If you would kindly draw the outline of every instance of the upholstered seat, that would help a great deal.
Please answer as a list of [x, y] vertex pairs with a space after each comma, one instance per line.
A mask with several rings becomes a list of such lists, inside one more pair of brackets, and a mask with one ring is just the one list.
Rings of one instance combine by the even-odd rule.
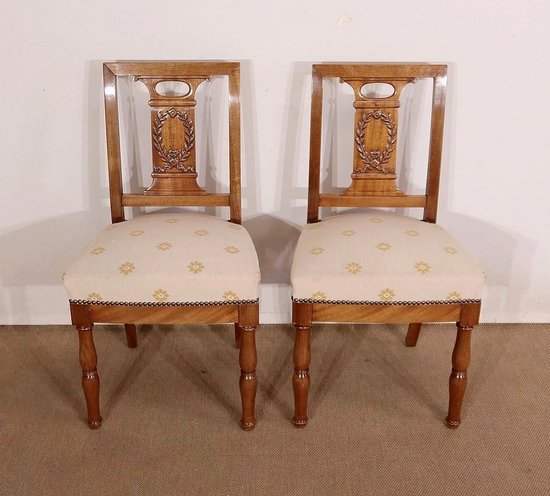
[[334, 215], [320, 222], [306, 226], [300, 237], [296, 250], [291, 275], [294, 301], [304, 303], [330, 303], [361, 302], [372, 304], [427, 303], [465, 303], [480, 299], [485, 280], [485, 276], [480, 266], [453, 237], [440, 226], [404, 216], [383, 212]]
[[91, 303], [114, 304], [129, 303], [162, 306], [208, 303], [256, 303], [260, 276], [258, 260], [252, 241], [248, 233], [242, 226], [208, 215], [193, 213], [152, 213], [109, 226], [100, 232], [85, 249], [66, 273], [63, 278], [71, 303]]

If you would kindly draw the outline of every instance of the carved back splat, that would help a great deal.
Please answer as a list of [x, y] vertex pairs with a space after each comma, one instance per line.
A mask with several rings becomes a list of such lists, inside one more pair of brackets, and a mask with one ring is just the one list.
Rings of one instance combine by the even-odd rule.
[[191, 77], [181, 76], [169, 78], [169, 81], [176, 81], [188, 84], [190, 89], [187, 94], [180, 96], [162, 96], [156, 90], [157, 84], [167, 81], [167, 78], [162, 78], [150, 76], [134, 76], [135, 81], [142, 81], [148, 88], [150, 97], [153, 155], [153, 184], [145, 191], [145, 195], [198, 194], [207, 194], [197, 183], [195, 141], [195, 108], [196, 104], [195, 95], [196, 90], [203, 81], [209, 80], [210, 76]]
[[[424, 221], [435, 222], [437, 211], [444, 116], [447, 69], [446, 65], [416, 64], [334, 64], [313, 64], [312, 100], [310, 136], [310, 157], [308, 199], [308, 223], [319, 221], [319, 207], [424, 207]], [[398, 135], [398, 119], [399, 99], [401, 92], [406, 85], [420, 78], [433, 78], [433, 91], [427, 184], [425, 195], [407, 195], [398, 189], [396, 183], [396, 155]], [[354, 90], [355, 123], [353, 141], [354, 147], [352, 181], [350, 186], [340, 195], [320, 193], [320, 173], [323, 91], [323, 78], [339, 78], [341, 83], [349, 84]], [[388, 83], [395, 90], [387, 96], [378, 98], [362, 93], [362, 86], [368, 83]]]
[[[183, 61], [151, 62], [145, 61], [107, 62], [103, 66], [111, 215], [113, 223], [125, 220], [124, 207], [167, 206], [230, 206], [230, 221], [237, 223], [241, 220], [240, 145], [240, 64], [235, 62], [197, 61], [188, 62]], [[229, 194], [208, 193], [197, 185], [195, 139], [195, 93], [199, 85], [212, 77], [221, 75], [227, 76], [229, 93]], [[122, 187], [117, 77], [133, 76], [135, 80], [143, 82], [148, 89], [150, 97], [149, 104], [151, 110], [153, 183], [144, 193], [124, 193]], [[159, 90], [158, 84], [173, 81], [185, 83], [190, 87], [186, 95], [173, 96]]]
[[[355, 142], [353, 164], [352, 182], [350, 186], [343, 194], [351, 195], [395, 196], [404, 194], [396, 187], [396, 151], [398, 135], [398, 109], [400, 105], [399, 97], [403, 86], [415, 80], [411, 78], [400, 79], [390, 78], [381, 79], [375, 78], [341, 78], [340, 81], [348, 84], [353, 88], [355, 95]], [[361, 90], [365, 84], [378, 82], [389, 84], [394, 88], [393, 94], [385, 98], [375, 98], [364, 96]]]

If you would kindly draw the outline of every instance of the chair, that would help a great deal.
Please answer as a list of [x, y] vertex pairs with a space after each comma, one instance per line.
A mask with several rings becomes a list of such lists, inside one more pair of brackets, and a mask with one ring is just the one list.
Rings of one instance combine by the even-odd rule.
[[[68, 293], [72, 322], [78, 330], [82, 384], [86, 401], [89, 428], [99, 428], [102, 421], [99, 405], [99, 379], [92, 330], [94, 322], [121, 323], [125, 325], [128, 347], [136, 347], [136, 323], [161, 324], [234, 323], [236, 344], [240, 349], [240, 388], [242, 403], [242, 429], [249, 430], [255, 426], [256, 362], [255, 331], [259, 315], [257, 291], [260, 277], [258, 260], [251, 238], [241, 224], [240, 139], [240, 64], [231, 62], [111, 62], [103, 65], [110, 199], [112, 225], [101, 231], [62, 277]], [[227, 76], [229, 96], [229, 194], [209, 194], [197, 184], [195, 142], [195, 92], [200, 85], [214, 76]], [[123, 193], [122, 180], [117, 77], [133, 76], [134, 85], [144, 83], [148, 90], [152, 133], [152, 185], [141, 193]], [[172, 206], [229, 207], [229, 222], [218, 217], [194, 212], [164, 213], [147, 213], [126, 221], [124, 207], [153, 207]], [[186, 92], [166, 91], [166, 84], [182, 85]]]
[[[415, 346], [423, 322], [457, 322], [457, 336], [453, 353], [447, 426], [458, 428], [470, 357], [470, 338], [473, 327], [478, 323], [485, 276], [479, 265], [450, 234], [436, 224], [443, 132], [447, 69], [445, 65], [411, 64], [321, 64], [313, 66], [309, 178], [307, 222], [297, 244], [291, 272], [292, 294], [292, 316], [295, 332], [293, 387], [295, 400], [294, 424], [300, 428], [308, 423], [307, 406], [310, 383], [310, 335], [313, 322], [386, 323], [409, 323], [406, 346]], [[426, 190], [425, 195], [406, 195], [396, 187], [396, 158], [400, 96], [402, 89], [421, 77], [433, 79], [433, 92]], [[323, 82], [324, 78], [338, 78], [353, 88], [355, 113], [353, 167], [350, 186], [340, 194], [320, 194], [320, 175], [323, 98]], [[319, 207], [356, 207], [423, 208], [423, 220], [384, 211], [371, 210], [333, 215], [320, 221]], [[381, 98], [369, 91], [374, 82], [390, 90]]]

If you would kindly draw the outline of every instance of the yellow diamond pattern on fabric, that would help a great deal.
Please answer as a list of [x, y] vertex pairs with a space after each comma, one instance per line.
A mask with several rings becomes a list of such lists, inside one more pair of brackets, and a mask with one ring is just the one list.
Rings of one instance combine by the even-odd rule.
[[348, 272], [352, 274], [356, 274], [360, 272], [362, 268], [362, 266], [358, 263], [356, 262], [346, 263], [346, 269]]
[[201, 262], [197, 261], [192, 261], [194, 262], [189, 263], [188, 267], [189, 271], [195, 274], [197, 274], [203, 271], [204, 267], [204, 266]]
[[133, 263], [129, 262], [125, 262], [119, 266], [119, 272], [124, 275], [127, 275], [131, 273], [135, 270], [135, 266]]
[[169, 242], [162, 242], [157, 245], [157, 249], [163, 251], [170, 250], [168, 249], [172, 248], [172, 244]]
[[[150, 213], [116, 224], [115, 230], [110, 226], [99, 232], [67, 271], [63, 281], [71, 300], [131, 303], [207, 303], [257, 299], [260, 276], [258, 260], [252, 240], [246, 230], [221, 218], [203, 214], [186, 213]], [[91, 255], [92, 251], [100, 247], [104, 249], [99, 255]]]
[[167, 301], [169, 297], [169, 294], [166, 290], [162, 289], [158, 289], [153, 292], [153, 297], [156, 301], [161, 302]]
[[316, 291], [311, 295], [311, 299], [318, 300], [326, 300], [327, 298], [326, 293], [325, 293], [321, 291]]
[[392, 289], [386, 288], [381, 291], [378, 296], [379, 296], [380, 300], [385, 301], [390, 301], [394, 299], [395, 297], [395, 293]]
[[445, 299], [452, 300], [457, 300], [461, 299], [461, 294], [455, 291], [451, 291], [447, 296], [447, 298]]
[[239, 299], [238, 296], [235, 292], [231, 291], [227, 291], [223, 293], [223, 299], [226, 301], [235, 301]]
[[419, 261], [415, 263], [415, 268], [418, 272], [423, 274], [427, 274], [431, 269], [430, 265], [426, 262], [422, 261]]
[[[372, 302], [384, 303], [462, 300], [476, 300], [481, 299], [485, 278], [479, 264], [455, 238], [443, 228], [417, 219], [388, 212], [368, 211], [357, 213], [341, 213], [324, 219], [315, 230], [308, 227], [304, 228], [297, 244], [291, 271], [292, 297], [297, 300], [320, 299], [311, 296], [321, 290], [329, 301]], [[321, 256], [312, 256], [310, 249], [321, 245], [325, 250]], [[354, 231], [354, 236], [344, 236], [343, 231]]]

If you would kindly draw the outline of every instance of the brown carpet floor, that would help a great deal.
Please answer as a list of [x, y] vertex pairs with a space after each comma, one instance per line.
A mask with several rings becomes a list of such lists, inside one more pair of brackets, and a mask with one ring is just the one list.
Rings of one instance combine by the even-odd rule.
[[404, 347], [405, 326], [323, 326], [314, 329], [312, 346], [310, 426], [300, 431], [290, 423], [293, 405], [291, 386], [293, 336], [289, 326], [263, 326], [258, 330], [259, 382], [256, 429], [249, 433], [239, 430], [238, 353], [232, 346], [233, 330], [227, 326], [142, 326], [139, 330], [140, 348], [126, 349], [122, 327], [96, 326], [95, 335], [102, 386], [103, 428], [91, 432], [84, 423], [85, 409], [80, 387], [76, 332], [69, 326], [0, 327], [0, 495], [9, 495], [384, 495], [550, 495], [550, 325], [479, 325], [473, 332], [473, 357], [461, 428], [453, 431], [444, 426], [454, 327], [449, 325], [426, 325], [416, 348]]

